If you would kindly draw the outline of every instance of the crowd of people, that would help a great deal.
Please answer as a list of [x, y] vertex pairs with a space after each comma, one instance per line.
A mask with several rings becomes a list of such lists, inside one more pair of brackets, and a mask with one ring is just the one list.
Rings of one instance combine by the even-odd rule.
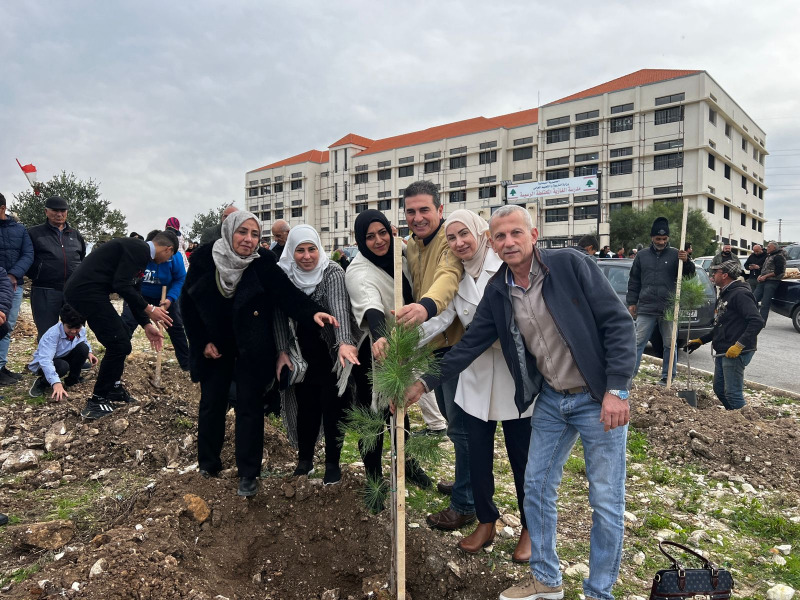
[[[380, 210], [361, 211], [353, 225], [358, 253], [352, 261], [338, 248], [329, 258], [314, 227], [273, 222], [271, 244], [262, 238], [260, 218], [232, 205], [223, 211], [220, 223], [204, 231], [199, 244], [188, 240], [175, 216], [145, 237], [136, 233], [101, 244], [88, 254], [84, 237], [67, 223], [68, 201], [57, 196], [46, 199], [45, 223], [27, 229], [7, 214], [3, 196], [0, 202], [0, 385], [13, 385], [23, 378], [6, 368], [10, 339], [22, 299], [22, 276], [31, 279], [31, 305], [39, 344], [27, 368], [35, 377], [29, 394], [62, 400], [92, 366], [100, 362], [92, 393], [80, 415], [89, 420], [108, 416], [120, 404], [134, 401], [121, 381], [133, 334], [140, 325], [153, 348], [162, 348], [166, 326], [179, 365], [200, 387], [197, 451], [199, 473], [210, 478], [221, 473], [226, 413], [235, 408], [235, 452], [239, 496], [256, 495], [263, 451], [265, 405], [279, 405], [290, 440], [297, 449], [296, 477], [313, 472], [316, 442], [324, 440], [324, 485], [341, 482], [342, 422], [350, 405], [378, 411], [369, 374], [387, 351], [386, 326], [395, 311], [395, 277], [401, 277], [403, 305], [392, 317], [401, 325], [421, 328], [423, 339], [439, 360], [438, 372], [425, 374], [405, 392], [409, 404], [420, 402], [429, 434], [447, 434], [455, 449], [455, 481], [436, 484], [450, 499], [447, 509], [427, 516], [429, 527], [453, 531], [477, 521], [474, 531], [457, 543], [462, 552], [476, 553], [493, 542], [499, 513], [494, 500], [494, 437], [501, 422], [523, 527], [511, 560], [530, 564], [530, 578], [500, 594], [501, 600], [564, 597], [556, 546], [557, 496], [564, 464], [579, 437], [582, 442], [593, 517], [588, 575], [582, 588], [588, 599], [610, 600], [621, 560], [625, 501], [625, 454], [631, 382], [653, 330], [658, 326], [664, 339], [662, 382], [667, 382], [672, 326], [663, 319], [667, 298], [674, 292], [679, 263], [685, 278], [695, 275], [690, 246], [680, 251], [669, 246], [669, 223], [662, 217], [653, 222], [650, 247], [633, 250], [601, 248], [594, 236], [585, 236], [574, 250], [538, 249], [538, 233], [527, 210], [514, 205], [499, 207], [488, 222], [470, 210], [456, 210], [445, 219], [437, 185], [419, 180], [404, 189], [404, 211], [411, 235], [405, 244]], [[786, 261], [772, 242], [749, 257], [750, 282], [739, 282], [740, 264], [726, 247], [711, 267], [713, 281], [720, 289], [713, 332], [686, 344], [689, 351], [711, 341], [718, 363], [713, 388], [726, 409], [743, 407], [742, 381]], [[622, 304], [596, 263], [597, 258], [633, 258], [626, 302]], [[371, 449], [360, 447], [367, 476], [381, 480], [382, 442]], [[412, 457], [405, 466], [409, 481], [425, 489], [435, 485]], [[404, 243], [403, 273], [394, 273], [394, 244]], [[87, 337], [87, 324], [105, 350], [99, 362]], [[108, 298], [114, 292], [124, 300], [121, 315]]]

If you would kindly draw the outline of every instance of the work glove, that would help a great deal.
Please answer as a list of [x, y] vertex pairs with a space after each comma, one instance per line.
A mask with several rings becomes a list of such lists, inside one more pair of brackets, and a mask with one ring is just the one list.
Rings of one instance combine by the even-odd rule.
[[700, 347], [703, 343], [700, 338], [688, 341], [686, 345], [684, 346], [684, 350], [691, 354], [694, 351]]
[[735, 358], [739, 357], [744, 347], [740, 342], [736, 342], [734, 345], [730, 346], [725, 355], [728, 358]]

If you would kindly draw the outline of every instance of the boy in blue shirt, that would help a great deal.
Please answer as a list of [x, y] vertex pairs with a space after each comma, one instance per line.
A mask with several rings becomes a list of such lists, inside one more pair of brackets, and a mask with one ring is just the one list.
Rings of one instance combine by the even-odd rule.
[[[42, 336], [28, 368], [38, 376], [31, 387], [29, 393], [31, 397], [40, 397], [52, 386], [52, 399], [59, 401], [68, 396], [65, 389], [82, 382], [81, 369], [87, 358], [93, 366], [98, 363], [98, 359], [91, 351], [85, 327], [85, 318], [69, 305], [65, 303], [60, 312], [60, 322], [48, 329]], [[63, 375], [68, 375], [62, 384], [61, 379]]]

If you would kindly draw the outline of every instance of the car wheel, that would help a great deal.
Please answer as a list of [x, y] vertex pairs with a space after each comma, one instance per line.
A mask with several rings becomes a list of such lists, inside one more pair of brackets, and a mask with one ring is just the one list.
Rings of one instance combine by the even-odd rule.
[[797, 332], [800, 333], [800, 304], [793, 309], [791, 316], [792, 323]]

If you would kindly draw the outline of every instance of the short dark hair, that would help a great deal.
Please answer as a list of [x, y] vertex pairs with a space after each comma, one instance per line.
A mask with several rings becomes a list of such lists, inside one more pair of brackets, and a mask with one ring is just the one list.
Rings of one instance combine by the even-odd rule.
[[144, 239], [146, 241], [152, 241], [154, 237], [160, 233], [161, 233], [161, 230], [155, 229], [156, 230], [151, 230], [146, 236]]
[[407, 198], [423, 194], [432, 196], [434, 207], [438, 209], [441, 205], [439, 191], [436, 184], [428, 180], [421, 180], [413, 183], [404, 189], [404, 200]]
[[178, 237], [170, 231], [158, 231], [151, 240], [155, 245], [164, 246], [171, 246], [173, 250], [173, 254], [177, 254], [179, 250], [179, 244]]
[[599, 250], [598, 241], [594, 236], [589, 235], [585, 235], [580, 239], [578, 243], [578, 247], [586, 249], [586, 247], [591, 246], [596, 250]]
[[139, 240], [144, 240], [144, 239], [138, 232], [132, 231], [131, 233], [130, 231], [129, 237], [134, 238], [141, 239]]
[[61, 322], [68, 327], [80, 327], [84, 326], [86, 321], [85, 317], [76, 310], [70, 304], [64, 304], [61, 309], [59, 315]]
[[6, 204], [6, 200], [2, 193], [0, 193], [0, 206], [5, 206]]

